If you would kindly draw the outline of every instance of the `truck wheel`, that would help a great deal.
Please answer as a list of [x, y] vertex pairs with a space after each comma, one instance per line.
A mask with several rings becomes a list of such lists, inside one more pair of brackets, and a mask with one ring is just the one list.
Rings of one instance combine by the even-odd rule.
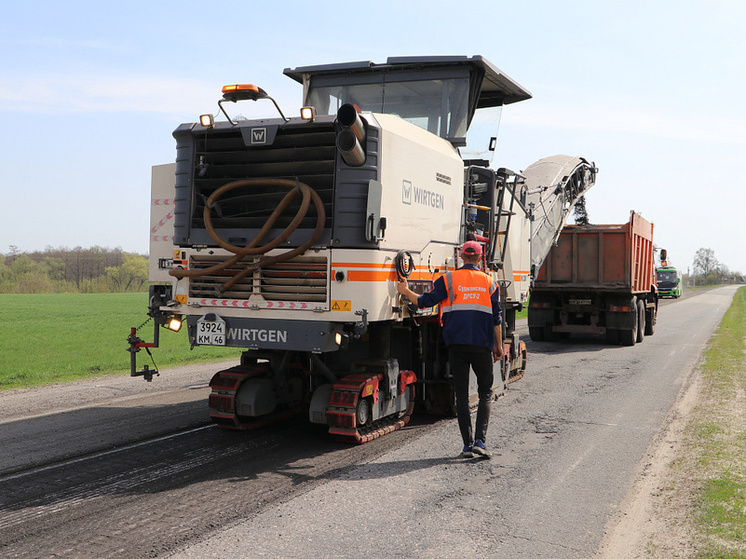
[[655, 307], [646, 312], [645, 335], [650, 336], [654, 334], [655, 328], [655, 324], [657, 319]]
[[637, 302], [637, 331], [636, 342], [641, 343], [644, 338], [646, 327], [646, 314], [644, 302], [641, 298]]
[[636, 297], [633, 297], [630, 303], [630, 307], [635, 310], [635, 317], [632, 329], [619, 330], [620, 342], [625, 346], [632, 346], [636, 344], [638, 333], [639, 319], [637, 315], [638, 311], [637, 301]]
[[545, 329], [540, 327], [529, 327], [529, 333], [531, 341], [544, 341], [545, 337]]

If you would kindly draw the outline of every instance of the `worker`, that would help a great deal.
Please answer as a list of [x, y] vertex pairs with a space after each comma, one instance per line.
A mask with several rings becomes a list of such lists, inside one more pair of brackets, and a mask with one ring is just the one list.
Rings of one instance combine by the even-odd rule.
[[[462, 457], [470, 458], [476, 455], [486, 458], [491, 456], [487, 449], [486, 438], [492, 398], [493, 364], [503, 356], [502, 331], [502, 312], [499, 302], [499, 291], [496, 281], [489, 275], [479, 270], [478, 264], [482, 254], [482, 245], [475, 241], [466, 241], [461, 248], [462, 267], [439, 277], [435, 282], [432, 291], [419, 295], [410, 289], [406, 278], [400, 277], [397, 286], [398, 292], [420, 308], [430, 307], [441, 304], [443, 311], [443, 337], [448, 350], [450, 368], [454, 383], [459, 428], [463, 441]], [[476, 419], [476, 437], [474, 439], [469, 404], [469, 377], [470, 365], [477, 378], [479, 400]]]

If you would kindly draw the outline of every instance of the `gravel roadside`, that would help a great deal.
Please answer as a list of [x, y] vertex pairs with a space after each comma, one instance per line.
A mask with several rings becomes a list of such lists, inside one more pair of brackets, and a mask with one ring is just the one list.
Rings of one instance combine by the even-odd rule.
[[657, 436], [640, 465], [635, 481], [614, 517], [609, 523], [606, 535], [597, 555], [597, 559], [636, 559], [646, 557], [690, 557], [694, 551], [689, 530], [691, 502], [684, 499], [671, 499], [671, 487], [683, 480], [676, 478], [671, 469], [672, 462], [684, 451], [683, 442], [685, 431], [693, 410], [697, 404], [702, 385], [701, 375], [697, 369], [683, 388], [666, 421], [668, 427]]

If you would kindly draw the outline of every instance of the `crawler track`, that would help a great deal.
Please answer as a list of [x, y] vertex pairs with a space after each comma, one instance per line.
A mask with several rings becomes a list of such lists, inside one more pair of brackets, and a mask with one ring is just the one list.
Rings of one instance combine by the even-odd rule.
[[[379, 420], [360, 424], [357, 417], [358, 405], [363, 398], [368, 398], [372, 401], [377, 401], [379, 396], [379, 384], [383, 384], [384, 375], [364, 373], [348, 375], [334, 385], [329, 401], [329, 410], [327, 414], [330, 427], [329, 432], [338, 441], [362, 444], [399, 429], [408, 423], [414, 410], [415, 396], [414, 384], [416, 377], [412, 371], [401, 371], [399, 377], [399, 395], [407, 395], [407, 406], [404, 411], [390, 415]], [[248, 430], [264, 426], [299, 415], [304, 409], [305, 402], [293, 407], [278, 408], [274, 413], [259, 417], [247, 417], [238, 415], [236, 405], [236, 396], [242, 384], [248, 380], [269, 374], [269, 366], [265, 364], [249, 365], [239, 365], [216, 373], [210, 382], [211, 392], [208, 399], [211, 420], [221, 428], [232, 430]]]
[[269, 374], [269, 366], [263, 363], [255, 365], [239, 365], [216, 373], [210, 381], [211, 392], [208, 399], [211, 420], [222, 428], [236, 430], [248, 430], [264, 426], [299, 415], [303, 411], [305, 402], [300, 402], [297, 406], [287, 407], [278, 406], [276, 412], [260, 417], [249, 417], [239, 416], [236, 409], [236, 395], [242, 384], [252, 378], [260, 377]]
[[506, 381], [508, 384], [519, 380], [524, 376], [527, 365], [527, 350], [525, 342], [521, 341], [519, 343], [518, 352], [521, 356], [522, 360], [522, 363], [520, 367], [509, 371], [508, 372]]
[[414, 410], [415, 396], [414, 382], [416, 378], [412, 371], [401, 371], [399, 377], [399, 395], [408, 395], [408, 404], [406, 410], [367, 424], [360, 425], [358, 419], [358, 406], [362, 398], [369, 398], [375, 402], [379, 397], [379, 384], [383, 384], [384, 374], [372, 374], [365, 373], [348, 375], [335, 385], [330, 396], [327, 417], [330, 425], [329, 432], [336, 439], [340, 441], [360, 444], [368, 442], [399, 429], [408, 423]]

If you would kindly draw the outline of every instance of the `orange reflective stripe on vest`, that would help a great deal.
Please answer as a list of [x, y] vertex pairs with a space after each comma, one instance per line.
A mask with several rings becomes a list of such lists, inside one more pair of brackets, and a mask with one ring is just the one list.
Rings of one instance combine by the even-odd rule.
[[446, 272], [445, 282], [448, 295], [448, 299], [442, 302], [443, 312], [466, 310], [477, 311], [492, 314], [492, 307], [491, 296], [498, 286], [490, 276], [478, 270], [466, 269], [460, 269], [453, 272]]

